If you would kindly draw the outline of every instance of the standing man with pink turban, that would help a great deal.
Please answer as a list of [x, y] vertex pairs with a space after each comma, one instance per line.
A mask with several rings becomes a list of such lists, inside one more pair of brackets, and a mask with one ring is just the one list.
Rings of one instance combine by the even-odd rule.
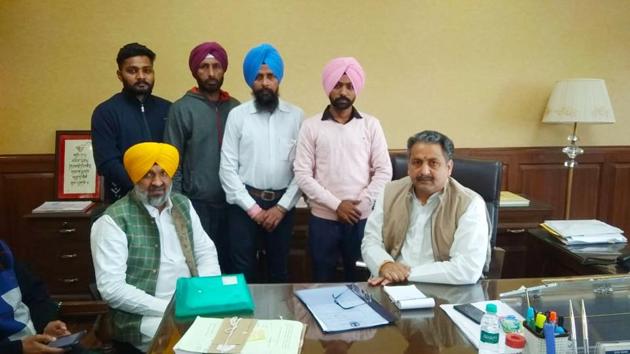
[[231, 111], [227, 123], [221, 156], [220, 177], [229, 205], [228, 209], [229, 235], [234, 272], [243, 272], [249, 282], [260, 280], [255, 277], [258, 266], [256, 259], [258, 246], [261, 242], [266, 250], [268, 277], [271, 282], [288, 282], [288, 261], [289, 243], [293, 227], [293, 209], [300, 195], [292, 169], [295, 152], [295, 146], [303, 116], [303, 110], [278, 98], [278, 89], [284, 73], [283, 61], [277, 50], [269, 44], [261, 44], [248, 52], [244, 60], [243, 69], [245, 80], [252, 89], [254, 99], [244, 103]]
[[336, 265], [340, 254], [343, 261], [345, 281], [355, 281], [357, 277], [355, 263], [360, 257], [360, 249], [366, 221], [377, 197], [392, 176], [392, 168], [385, 137], [379, 121], [374, 117], [356, 109], [353, 105], [356, 98], [363, 88], [365, 81], [364, 71], [356, 59], [351, 57], [342, 57], [331, 60], [325, 67], [322, 76], [323, 89], [331, 102], [323, 112], [305, 120], [300, 131], [294, 167], [297, 183], [307, 197], [311, 212], [309, 223], [309, 251], [313, 264], [313, 282], [327, 282], [335, 280]]
[[147, 351], [149, 342], [155, 334], [168, 304], [175, 291], [176, 280], [181, 277], [206, 276], [220, 274], [215, 246], [203, 229], [196, 213], [189, 199], [178, 193], [171, 193], [172, 179], [178, 167], [179, 155], [176, 147], [163, 143], [147, 142], [134, 145], [125, 152], [123, 158], [124, 167], [134, 187], [127, 195], [107, 208], [104, 214], [93, 224], [91, 232], [91, 249], [98, 290], [109, 306], [112, 314], [113, 344], [117, 353], [141, 353]]
[[173, 180], [173, 189], [189, 197], [200, 218], [203, 228], [210, 236], [217, 247], [221, 268], [225, 274], [231, 272], [229, 246], [227, 236], [226, 200], [219, 178], [220, 155], [223, 136], [229, 112], [240, 103], [240, 102], [221, 89], [228, 66], [228, 57], [224, 48], [218, 42], [207, 42], [197, 45], [191, 52], [189, 58], [189, 68], [198, 85], [187, 92], [180, 99], [173, 103], [169, 112], [163, 140], [173, 145], [179, 150], [181, 157], [180, 167]]

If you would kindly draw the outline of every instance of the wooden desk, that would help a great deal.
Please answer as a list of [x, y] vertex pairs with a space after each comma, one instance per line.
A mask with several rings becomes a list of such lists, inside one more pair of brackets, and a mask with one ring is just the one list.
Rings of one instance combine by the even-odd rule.
[[[623, 274], [628, 272], [619, 267], [615, 264], [605, 265], [605, 261], [599, 261], [589, 257], [589, 255], [580, 252], [581, 246], [576, 247], [564, 245], [551, 236], [542, 228], [528, 229], [529, 243], [528, 248], [529, 250], [526, 262], [529, 276], [537, 277], [540, 276], [566, 276], [581, 275], [604, 274]], [[610, 252], [609, 259], [614, 260], [618, 254], [630, 252], [630, 244], [625, 244], [605, 244], [594, 246], [591, 245], [592, 251], [605, 252]]]
[[[315, 284], [255, 284], [249, 285], [257, 308], [253, 317], [261, 319], [278, 319], [280, 315], [285, 319], [298, 320], [308, 325], [302, 354], [321, 353], [386, 353], [390, 354], [401, 353], [478, 353], [439, 305], [443, 303], [460, 303], [481, 301], [498, 298], [499, 293], [515, 289], [522, 285], [531, 286], [540, 284], [540, 279], [503, 279], [498, 280], [483, 281], [476, 285], [464, 286], [452, 286], [432, 284], [417, 284], [418, 288], [429, 296], [435, 297], [437, 305], [432, 309], [406, 311], [402, 313], [396, 310], [380, 287], [367, 289], [374, 298], [396, 315], [397, 321], [392, 325], [371, 329], [324, 335], [312, 318], [310, 314], [292, 293], [298, 289], [319, 286]], [[172, 348], [190, 325], [191, 321], [175, 320], [173, 313], [173, 305], [171, 302], [148, 353], [172, 353]], [[360, 287], [366, 287], [366, 283], [360, 283]]]
[[552, 209], [550, 205], [534, 201], [531, 201], [530, 206], [524, 207], [503, 207], [499, 209], [499, 219], [498, 223], [496, 245], [506, 250], [502, 274], [502, 278], [521, 278], [530, 276], [525, 262], [515, 261], [525, 259], [530, 254], [527, 229], [536, 228], [545, 220], [550, 218], [552, 214]]

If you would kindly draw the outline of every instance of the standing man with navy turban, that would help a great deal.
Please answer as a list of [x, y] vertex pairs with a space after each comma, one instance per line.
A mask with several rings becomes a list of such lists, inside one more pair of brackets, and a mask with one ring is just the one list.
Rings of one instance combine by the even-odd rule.
[[187, 92], [171, 106], [163, 139], [177, 148], [181, 157], [179, 169], [173, 180], [173, 189], [189, 197], [201, 221], [203, 227], [216, 245], [222, 270], [227, 273], [231, 272], [229, 246], [227, 236], [227, 221], [225, 196], [219, 178], [220, 156], [224, 130], [229, 112], [240, 103], [240, 102], [221, 89], [228, 66], [228, 57], [224, 48], [218, 42], [207, 42], [197, 45], [191, 52], [189, 58], [189, 68], [198, 85]]
[[243, 69], [245, 80], [252, 89], [253, 99], [233, 109], [229, 114], [222, 148], [220, 177], [228, 204], [229, 237], [234, 271], [244, 273], [249, 282], [255, 281], [256, 257], [259, 241], [263, 243], [266, 251], [269, 280], [273, 282], [288, 282], [287, 268], [290, 236], [293, 228], [293, 209], [300, 195], [293, 173], [293, 161], [295, 157], [295, 146], [303, 116], [303, 110], [278, 98], [278, 89], [284, 73], [284, 62], [277, 50], [269, 44], [261, 44], [248, 52], [244, 60]]
[[392, 168], [385, 137], [379, 121], [374, 117], [358, 110], [352, 105], [363, 88], [365, 80], [364, 71], [356, 59], [351, 57], [341, 57], [332, 60], [325, 66], [322, 76], [323, 89], [331, 102], [323, 112], [305, 120], [300, 132], [294, 166], [296, 179], [301, 190], [306, 194], [311, 210], [309, 222], [309, 249], [313, 265], [314, 282], [326, 282], [335, 280], [336, 264], [340, 254], [343, 260], [345, 281], [356, 281], [355, 263], [360, 257], [360, 249], [366, 222], [376, 199], [392, 176]]

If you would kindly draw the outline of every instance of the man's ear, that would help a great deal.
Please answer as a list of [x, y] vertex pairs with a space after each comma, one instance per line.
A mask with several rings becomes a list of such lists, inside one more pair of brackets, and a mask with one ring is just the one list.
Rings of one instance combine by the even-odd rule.
[[122, 82], [123, 81], [122, 74], [120, 70], [117, 70], [116, 73], [119, 80], [120, 81]]
[[451, 159], [447, 162], [448, 174], [450, 176], [451, 176], [453, 167], [453, 159]]

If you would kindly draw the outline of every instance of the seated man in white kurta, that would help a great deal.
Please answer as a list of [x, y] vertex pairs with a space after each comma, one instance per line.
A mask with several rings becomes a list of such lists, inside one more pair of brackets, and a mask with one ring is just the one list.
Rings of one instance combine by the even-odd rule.
[[368, 219], [362, 244], [362, 256], [372, 274], [370, 285], [385, 285], [391, 283], [407, 281], [452, 284], [469, 284], [477, 282], [489, 258], [489, 247], [490, 233], [487, 211], [484, 201], [477, 193], [463, 186], [451, 177], [454, 147], [452, 141], [443, 134], [433, 131], [423, 131], [409, 138], [407, 147], [409, 155], [408, 176], [389, 183], [377, 200], [373, 212]]
[[118, 352], [125, 353], [145, 351], [149, 342], [154, 335], [166, 308], [174, 292], [177, 279], [181, 277], [202, 276], [220, 274], [216, 248], [202, 227], [189, 199], [179, 193], [171, 193], [172, 179], [179, 163], [178, 150], [173, 145], [150, 142], [133, 145], [124, 154], [124, 166], [135, 186], [127, 195], [110, 206], [102, 217], [93, 224], [91, 235], [91, 247], [98, 289], [104, 299], [111, 306], [114, 345]]

